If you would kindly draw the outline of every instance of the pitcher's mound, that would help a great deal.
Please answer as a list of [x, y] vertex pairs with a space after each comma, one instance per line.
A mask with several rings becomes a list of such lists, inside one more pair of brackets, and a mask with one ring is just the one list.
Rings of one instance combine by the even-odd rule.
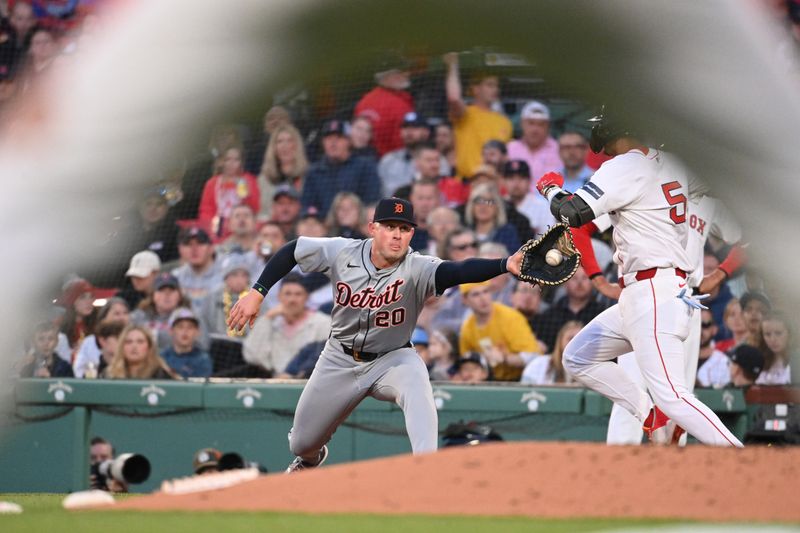
[[129, 499], [114, 507], [124, 509], [221, 511], [278, 511], [320, 513], [368, 513], [558, 517], [648, 517], [735, 521], [800, 521], [800, 449], [765, 447], [722, 449], [696, 445], [685, 448], [633, 447], [608, 447], [602, 443], [505, 443], [453, 448], [422, 456], [406, 455], [308, 470], [293, 475], [273, 474], [226, 489], [186, 495], [156, 494]]

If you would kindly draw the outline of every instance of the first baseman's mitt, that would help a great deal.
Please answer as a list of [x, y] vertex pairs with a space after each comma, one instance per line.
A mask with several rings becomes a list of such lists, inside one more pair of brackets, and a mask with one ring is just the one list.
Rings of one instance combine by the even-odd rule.
[[[531, 239], [521, 247], [523, 255], [519, 278], [532, 284], [549, 285], [558, 285], [565, 282], [573, 276], [580, 264], [581, 255], [574, 246], [572, 236], [566, 224], [560, 223], [551, 227], [537, 239]], [[553, 249], [558, 250], [561, 254], [562, 260], [556, 265], [550, 265], [546, 260], [546, 253]]]

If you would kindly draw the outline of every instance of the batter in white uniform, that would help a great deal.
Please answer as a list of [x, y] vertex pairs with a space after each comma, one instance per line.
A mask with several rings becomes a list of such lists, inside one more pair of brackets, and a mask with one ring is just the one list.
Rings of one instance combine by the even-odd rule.
[[364, 240], [337, 238], [300, 238], [285, 245], [272, 258], [251, 291], [233, 307], [228, 326], [239, 329], [254, 321], [264, 296], [275, 283], [297, 265], [305, 272], [321, 272], [330, 277], [334, 292], [331, 335], [299, 400], [289, 438], [291, 452], [298, 457], [289, 467], [290, 472], [320, 465], [328, 457], [327, 443], [337, 428], [366, 396], [394, 402], [403, 410], [408, 434], [414, 454], [435, 451], [438, 443], [438, 419], [426, 366], [409, 341], [425, 301], [450, 287], [463, 283], [484, 281], [507, 272], [518, 275], [522, 256], [520, 252], [503, 259], [469, 259], [458, 263], [413, 253], [409, 247], [415, 224], [413, 208], [408, 201], [389, 197], [378, 203], [370, 229], [372, 238]]
[[[573, 195], [562, 191], [563, 177], [555, 173], [545, 174], [536, 187], [550, 201], [553, 215], [574, 227], [578, 227], [607, 212], [610, 216], [616, 248], [614, 260], [619, 267], [622, 290], [619, 302], [593, 319], [564, 349], [564, 367], [580, 382], [622, 406], [642, 424], [654, 429], [665, 422], [658, 409], [703, 443], [722, 446], [743, 446], [713, 412], [693, 395], [686, 383], [683, 344], [689, 334], [691, 319], [696, 310], [680, 298], [681, 291], [688, 287], [687, 276], [694, 267], [687, 254], [687, 197], [699, 189], [675, 158], [663, 152], [647, 147], [626, 131], [600, 118], [593, 126], [591, 144], [595, 152], [603, 151], [614, 158], [604, 163], [587, 183]], [[653, 400], [612, 360], [632, 350]]]

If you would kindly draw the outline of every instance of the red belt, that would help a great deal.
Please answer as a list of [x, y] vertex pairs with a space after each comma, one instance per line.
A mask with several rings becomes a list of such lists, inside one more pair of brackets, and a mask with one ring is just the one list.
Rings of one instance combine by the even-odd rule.
[[[654, 267], [649, 269], [644, 270], [636, 272], [635, 279], [638, 281], [640, 281], [653, 278], [656, 274], [659, 269]], [[675, 274], [680, 277], [686, 279], [687, 275], [686, 272], [679, 268], [675, 268]], [[620, 276], [618, 283], [621, 288], [625, 287], [624, 279]]]

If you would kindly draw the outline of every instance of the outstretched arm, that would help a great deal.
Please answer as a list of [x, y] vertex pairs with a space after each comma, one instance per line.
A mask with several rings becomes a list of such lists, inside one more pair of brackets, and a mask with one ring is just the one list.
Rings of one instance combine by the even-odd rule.
[[445, 83], [448, 109], [451, 120], [455, 121], [463, 115], [466, 107], [463, 100], [462, 92], [462, 88], [459, 76], [458, 53], [452, 52], [444, 55], [443, 60], [447, 68]]
[[227, 324], [229, 328], [240, 331], [248, 324], [252, 328], [259, 311], [261, 303], [270, 289], [296, 266], [297, 262], [294, 256], [297, 240], [293, 240], [279, 249], [266, 265], [262, 273], [249, 292], [234, 305], [227, 320]]
[[485, 281], [508, 272], [518, 277], [523, 254], [518, 250], [514, 255], [504, 259], [484, 259], [474, 258], [458, 262], [444, 261], [437, 267], [435, 275], [436, 290], [438, 295], [448, 288], [464, 283], [473, 283]]
[[540, 194], [546, 198], [550, 204], [551, 213], [558, 221], [566, 223], [571, 227], [579, 227], [592, 221], [596, 216], [591, 207], [579, 196], [563, 190], [564, 178], [558, 172], [548, 172], [538, 180], [536, 187]]

